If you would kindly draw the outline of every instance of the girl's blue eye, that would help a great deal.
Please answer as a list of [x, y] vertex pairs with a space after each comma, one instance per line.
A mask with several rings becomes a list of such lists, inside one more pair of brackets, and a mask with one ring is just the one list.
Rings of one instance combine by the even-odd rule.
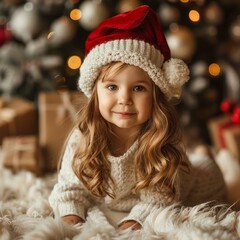
[[133, 91], [144, 91], [146, 89], [142, 86], [135, 86], [133, 89]]
[[113, 91], [117, 90], [117, 86], [115, 85], [108, 85], [107, 88], [108, 90]]

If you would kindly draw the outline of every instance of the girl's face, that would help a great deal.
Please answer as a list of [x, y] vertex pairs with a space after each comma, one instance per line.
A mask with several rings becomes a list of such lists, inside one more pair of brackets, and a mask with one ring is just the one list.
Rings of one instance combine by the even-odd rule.
[[139, 130], [144, 123], [150, 118], [152, 110], [152, 105], [153, 85], [152, 81], [146, 72], [139, 68], [135, 66], [129, 65], [124, 66], [121, 70], [116, 72], [115, 74], [111, 74], [111, 71], [116, 71], [117, 66], [114, 65], [105, 79], [97, 81], [97, 92], [100, 112], [103, 118], [111, 124], [113, 128], [113, 131], [118, 132], [121, 130], [125, 129], [130, 135], [132, 131]]

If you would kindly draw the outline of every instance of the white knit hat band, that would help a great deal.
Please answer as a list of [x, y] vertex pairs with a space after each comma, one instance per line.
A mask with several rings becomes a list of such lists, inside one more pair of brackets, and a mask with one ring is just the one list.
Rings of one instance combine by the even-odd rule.
[[[89, 52], [84, 61], [80, 69], [80, 73], [79, 86], [86, 96], [89, 97], [91, 96], [93, 86], [103, 66], [108, 64], [112, 62], [116, 62], [118, 61], [122, 62], [139, 67], [145, 71], [153, 81], [161, 90], [165, 94], [167, 98], [171, 98], [174, 95], [178, 95], [182, 84], [179, 86], [171, 86], [171, 80], [165, 78], [166, 73], [162, 69], [164, 58], [160, 51], [153, 46], [143, 41], [132, 39], [120, 39], [111, 41], [98, 45]], [[165, 67], [165, 69], [169, 70], [169, 67]], [[169, 79], [169, 73], [167, 73]], [[172, 67], [170, 70], [173, 71]], [[179, 80], [179, 77], [176, 78]]]

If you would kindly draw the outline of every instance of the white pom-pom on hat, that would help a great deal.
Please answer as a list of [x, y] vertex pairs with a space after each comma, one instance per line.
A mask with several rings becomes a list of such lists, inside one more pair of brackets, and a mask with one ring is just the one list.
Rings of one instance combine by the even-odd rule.
[[180, 87], [189, 80], [189, 70], [187, 66], [181, 59], [172, 58], [163, 63], [163, 69], [164, 75], [168, 81], [168, 83], [174, 87]]
[[169, 92], [172, 92], [172, 95], [177, 97], [181, 95], [181, 88], [189, 79], [189, 74], [190, 74], [189, 70], [187, 66], [184, 62], [183, 60], [175, 58], [171, 58], [167, 61], [165, 61], [162, 68], [163, 74], [165, 78], [169, 88]]

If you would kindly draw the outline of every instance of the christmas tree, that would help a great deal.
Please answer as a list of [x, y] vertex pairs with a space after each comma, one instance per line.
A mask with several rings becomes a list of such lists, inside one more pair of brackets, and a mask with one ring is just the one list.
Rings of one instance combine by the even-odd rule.
[[183, 59], [188, 65], [191, 71], [191, 78], [183, 90], [183, 96], [177, 106], [182, 124], [188, 131], [190, 136], [194, 136], [205, 141], [209, 141], [209, 136], [206, 124], [209, 119], [221, 113], [219, 106], [223, 99], [230, 99], [239, 103], [240, 83], [239, 77], [240, 49], [240, 2], [236, 0], [207, 1], [203, 0], [153, 0], [149, 1], [131, 0], [27, 0], [2, 0], [0, 6], [0, 93], [3, 97], [20, 96], [35, 102], [38, 102], [38, 94], [42, 91], [55, 91], [63, 88], [69, 90], [76, 90], [79, 73], [79, 68], [84, 57], [84, 43], [89, 33], [103, 20], [118, 13], [123, 12], [144, 4], [151, 6], [157, 13], [164, 29], [173, 56]]

